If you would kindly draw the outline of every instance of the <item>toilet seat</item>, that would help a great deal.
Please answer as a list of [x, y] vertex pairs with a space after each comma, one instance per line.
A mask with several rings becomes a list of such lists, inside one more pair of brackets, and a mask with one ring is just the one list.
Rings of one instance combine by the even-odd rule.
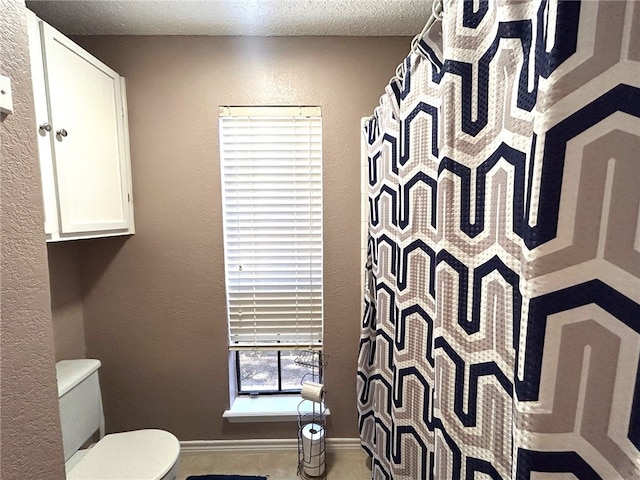
[[177, 462], [180, 450], [180, 446], [176, 437], [170, 433], [162, 430], [147, 429], [107, 435], [92, 448], [85, 455], [67, 474], [67, 480], [160, 480], [169, 472]]

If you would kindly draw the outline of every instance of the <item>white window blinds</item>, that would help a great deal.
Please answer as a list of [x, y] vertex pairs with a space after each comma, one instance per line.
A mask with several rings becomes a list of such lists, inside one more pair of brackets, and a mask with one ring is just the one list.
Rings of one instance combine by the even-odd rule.
[[322, 125], [319, 107], [220, 107], [220, 139], [222, 190], [224, 214], [225, 262], [230, 349], [259, 348], [322, 347]]

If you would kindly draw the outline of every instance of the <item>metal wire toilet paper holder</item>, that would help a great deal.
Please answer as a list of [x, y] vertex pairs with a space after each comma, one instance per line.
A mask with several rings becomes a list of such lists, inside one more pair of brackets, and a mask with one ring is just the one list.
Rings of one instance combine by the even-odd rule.
[[[325, 434], [326, 416], [326, 409], [325, 402], [315, 402], [310, 400], [302, 399], [298, 405], [298, 464], [297, 473], [299, 477], [308, 480], [321, 480], [326, 479], [326, 438]], [[321, 383], [327, 364], [327, 357], [319, 351], [305, 350], [300, 352], [295, 361], [296, 365], [307, 368], [308, 372], [301, 378], [301, 386], [306, 382]], [[305, 452], [303, 434], [304, 427], [313, 423], [312, 435], [317, 435], [321, 440], [317, 449], [311, 448], [311, 452]], [[309, 471], [318, 472], [318, 475], [312, 475]], [[307, 408], [311, 403], [311, 409]]]

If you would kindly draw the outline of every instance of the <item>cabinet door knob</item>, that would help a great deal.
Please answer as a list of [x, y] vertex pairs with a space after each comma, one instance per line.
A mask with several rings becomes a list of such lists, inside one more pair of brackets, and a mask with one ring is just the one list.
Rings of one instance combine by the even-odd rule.
[[46, 122], [40, 125], [39, 126], [39, 130], [44, 130], [42, 131], [50, 132], [52, 129], [51, 125]]
[[68, 134], [66, 130], [65, 129], [61, 129], [56, 131], [56, 135], [63, 137], [66, 137]]

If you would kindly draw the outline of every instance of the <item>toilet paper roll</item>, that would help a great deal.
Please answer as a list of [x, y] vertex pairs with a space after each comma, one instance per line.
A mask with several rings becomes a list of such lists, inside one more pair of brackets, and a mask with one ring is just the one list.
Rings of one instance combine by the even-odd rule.
[[309, 423], [302, 428], [302, 441], [303, 459], [302, 466], [305, 473], [309, 476], [315, 477], [323, 474], [325, 469], [325, 428], [315, 423]]
[[311, 382], [306, 381], [302, 385], [301, 395], [303, 399], [308, 400], [319, 403], [323, 401], [324, 393], [324, 385], [320, 383]]

